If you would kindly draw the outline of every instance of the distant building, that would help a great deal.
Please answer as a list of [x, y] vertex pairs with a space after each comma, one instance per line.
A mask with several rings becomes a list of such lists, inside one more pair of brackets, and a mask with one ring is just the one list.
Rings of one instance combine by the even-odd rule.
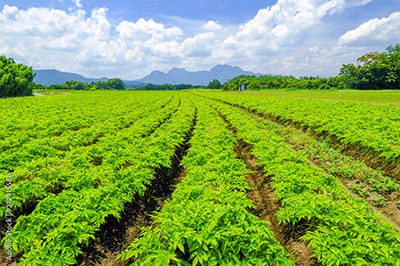
[[241, 84], [240, 86], [239, 84], [238, 91], [243, 91], [247, 89], [247, 84]]

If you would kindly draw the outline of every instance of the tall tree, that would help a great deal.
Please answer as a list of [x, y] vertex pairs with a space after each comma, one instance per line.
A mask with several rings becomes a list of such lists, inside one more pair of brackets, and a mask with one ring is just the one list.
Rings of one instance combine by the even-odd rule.
[[211, 81], [207, 87], [207, 89], [222, 89], [223, 86], [222, 85], [219, 80], [215, 79], [212, 81]]
[[33, 84], [33, 79], [35, 75], [32, 71], [32, 67], [28, 67], [22, 64], [16, 64], [12, 58], [6, 58], [3, 54], [0, 58], [0, 97], [30, 96], [32, 96]]
[[357, 59], [357, 66], [352, 64], [344, 65], [343, 66], [340, 71], [339, 76], [344, 77], [346, 85], [349, 89], [370, 90], [400, 89], [400, 44], [396, 45], [392, 45], [386, 48], [386, 52], [382, 53], [374, 52], [366, 54]]
[[125, 84], [122, 80], [118, 78], [113, 78], [115, 79], [111, 79], [106, 82], [108, 87], [111, 89], [120, 90], [124, 90], [125, 88]]

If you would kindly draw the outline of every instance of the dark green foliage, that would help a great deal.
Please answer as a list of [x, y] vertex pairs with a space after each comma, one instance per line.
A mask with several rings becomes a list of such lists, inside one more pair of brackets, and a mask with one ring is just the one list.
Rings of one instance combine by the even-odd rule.
[[142, 87], [147, 84], [143, 83], [139, 83], [141, 84], [130, 84], [125, 86], [126, 89], [137, 89]]
[[328, 90], [332, 88], [340, 89], [344, 89], [344, 78], [340, 77], [336, 77], [324, 78], [308, 76], [297, 78], [293, 76], [250, 76], [241, 75], [231, 80], [223, 85], [223, 90], [228, 91], [233, 91], [238, 90], [238, 86], [242, 84], [247, 85], [247, 88], [251, 90], [264, 89], [284, 89], [289, 90], [308, 89]]
[[388, 46], [385, 53], [377, 53], [379, 52], [368, 53], [357, 59], [357, 66], [351, 64], [343, 65], [339, 75], [345, 78], [346, 86], [351, 89], [366, 90], [389, 90], [400, 89], [400, 44]]
[[218, 81], [220, 80], [214, 79], [215, 80], [211, 81], [207, 87], [207, 89], [222, 89], [222, 86], [220, 82]]
[[32, 68], [26, 66], [22, 64], [16, 64], [12, 58], [7, 58], [4, 56], [0, 56], [0, 97], [5, 97], [28, 96], [32, 96], [32, 88], [33, 90], [32, 82], [35, 75], [32, 71]]
[[107, 86], [112, 89], [119, 90], [123, 90], [125, 89], [125, 85], [123, 81], [122, 80], [118, 78], [113, 78], [115, 79], [111, 79], [106, 82]]
[[141, 90], [184, 90], [189, 89], [193, 87], [191, 84], [174, 84], [176, 85], [168, 84], [159, 85], [151, 84], [147, 84], [139, 88]]
[[123, 90], [125, 89], [125, 85], [123, 81], [122, 80], [118, 78], [114, 78], [107, 81], [106, 82], [102, 81], [98, 81], [95, 83], [84, 83], [80, 81], [75, 81], [73, 80], [67, 81], [63, 84], [56, 84], [48, 86], [48, 89], [53, 90]]
[[35, 90], [46, 90], [47, 88], [47, 86], [42, 84], [33, 82], [32, 84], [32, 88]]

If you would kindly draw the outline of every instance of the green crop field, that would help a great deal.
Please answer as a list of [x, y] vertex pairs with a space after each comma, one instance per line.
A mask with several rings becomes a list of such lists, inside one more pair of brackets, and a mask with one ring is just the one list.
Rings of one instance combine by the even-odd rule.
[[18, 265], [294, 265], [400, 265], [400, 108], [400, 94], [396, 92], [262, 92], [228, 93], [199, 91], [75, 91], [70, 94], [50, 94], [40, 97], [0, 99], [0, 211], [2, 247], [0, 265], [7, 265], [7, 256]]
[[332, 101], [341, 102], [339, 101], [348, 102], [363, 103], [379, 105], [385, 105], [400, 106], [400, 91], [392, 90], [367, 91], [353, 90], [343, 90], [321, 91], [300, 90], [296, 91], [274, 90], [263, 90], [261, 91], [247, 91], [241, 92], [241, 94], [250, 95], [262, 96], [283, 97], [287, 98], [308, 99], [321, 100]]

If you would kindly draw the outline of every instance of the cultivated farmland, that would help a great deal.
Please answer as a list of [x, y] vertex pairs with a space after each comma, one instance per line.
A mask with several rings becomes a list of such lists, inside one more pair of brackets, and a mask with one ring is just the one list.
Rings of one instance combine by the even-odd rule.
[[329, 265], [400, 265], [400, 109], [396, 106], [378, 106], [366, 104], [200, 91], [121, 92], [74, 92], [70, 94], [0, 100], [0, 210], [2, 247], [0, 265]]

